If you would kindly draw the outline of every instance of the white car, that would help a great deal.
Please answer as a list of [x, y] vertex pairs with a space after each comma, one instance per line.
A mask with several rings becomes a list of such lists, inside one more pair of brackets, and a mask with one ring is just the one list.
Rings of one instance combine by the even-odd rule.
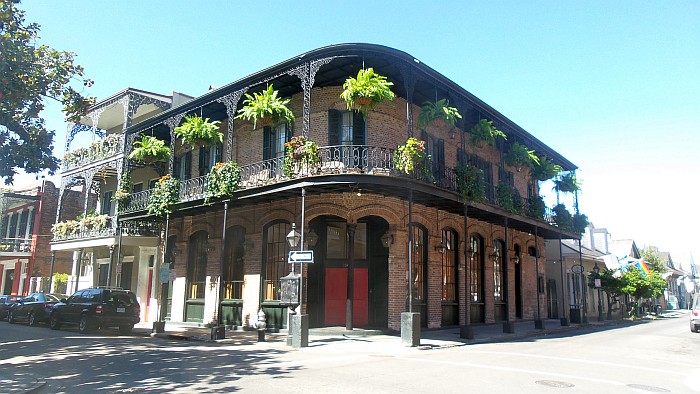
[[690, 328], [691, 332], [697, 333], [700, 329], [700, 294], [697, 293], [693, 295], [692, 306], [690, 313]]

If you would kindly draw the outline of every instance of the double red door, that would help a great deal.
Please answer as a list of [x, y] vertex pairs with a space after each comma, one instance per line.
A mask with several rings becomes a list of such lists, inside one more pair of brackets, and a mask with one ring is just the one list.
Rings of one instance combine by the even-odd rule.
[[[346, 326], [346, 312], [348, 277], [348, 268], [325, 268], [325, 326]], [[368, 268], [354, 268], [353, 289], [353, 326], [368, 326]]]

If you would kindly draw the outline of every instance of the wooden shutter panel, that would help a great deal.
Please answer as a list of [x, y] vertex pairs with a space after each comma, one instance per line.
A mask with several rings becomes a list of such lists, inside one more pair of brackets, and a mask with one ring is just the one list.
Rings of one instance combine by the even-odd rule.
[[209, 151], [207, 146], [204, 146], [199, 148], [199, 157], [198, 170], [199, 176], [202, 176], [206, 174], [208, 159], [209, 154], [208, 156]]
[[353, 111], [353, 145], [365, 145], [366, 141], [366, 123], [364, 117], [360, 111]]
[[441, 165], [444, 166], [445, 162], [444, 140], [440, 138], [437, 142], [437, 148], [436, 152], [437, 160], [436, 162]]
[[173, 163], [173, 172], [172, 176], [179, 179], [181, 178], [181, 163], [182, 157], [176, 157]]
[[271, 159], [272, 149], [271, 145], [272, 143], [272, 128], [269, 126], [264, 126], [263, 131], [263, 160], [267, 160]]
[[185, 159], [184, 166], [184, 179], [190, 179], [191, 177], [192, 156], [192, 152], [190, 151], [185, 154], [184, 159]]
[[328, 145], [339, 145], [339, 133], [340, 115], [340, 111], [332, 109], [328, 111]]

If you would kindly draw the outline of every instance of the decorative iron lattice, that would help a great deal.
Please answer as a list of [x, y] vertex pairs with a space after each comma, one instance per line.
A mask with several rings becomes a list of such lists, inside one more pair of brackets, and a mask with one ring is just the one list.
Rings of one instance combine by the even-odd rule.
[[226, 106], [228, 119], [227, 126], [226, 152], [227, 162], [232, 160], [234, 119], [237, 109], [237, 105], [243, 95], [250, 89], [246, 87], [244, 88], [226, 95], [220, 98], [216, 99], [216, 101], [225, 105]]
[[74, 124], [68, 124], [68, 134], [65, 146], [65, 151], [68, 152], [71, 144], [77, 134], [81, 133], [79, 132], [89, 131], [93, 132], [98, 137], [104, 138], [105, 134], [105, 130], [92, 126], [91, 126], [78, 123]]
[[169, 127], [170, 133], [170, 145], [171, 153], [170, 157], [168, 161], [168, 173], [172, 174], [174, 169], [175, 135], [174, 130], [180, 123], [182, 119], [185, 115], [185, 113], [181, 113], [172, 116], [172, 117], [165, 119], [162, 123]]
[[128, 97], [125, 113], [124, 129], [126, 129], [132, 125], [133, 119], [139, 107], [143, 105], [152, 104], [163, 111], [167, 110], [171, 107], [171, 103], [160, 100], [150, 97], [129, 92]]
[[61, 182], [59, 189], [56, 216], [54, 223], [59, 223], [60, 215], [62, 207], [62, 202], [66, 190], [79, 185], [83, 184], [84, 179], [76, 176], [72, 176], [68, 177], [62, 177]]

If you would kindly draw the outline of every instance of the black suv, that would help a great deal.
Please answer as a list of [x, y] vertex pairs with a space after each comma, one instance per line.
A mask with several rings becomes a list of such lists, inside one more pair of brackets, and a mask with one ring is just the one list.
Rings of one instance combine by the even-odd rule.
[[64, 323], [77, 324], [81, 333], [86, 333], [96, 329], [108, 327], [118, 327], [121, 334], [128, 334], [132, 332], [134, 325], [140, 321], [140, 306], [133, 292], [127, 290], [111, 288], [88, 288], [90, 289], [79, 290], [67, 299], [63, 299], [52, 307], [49, 322], [50, 328], [55, 330], [60, 328]]

